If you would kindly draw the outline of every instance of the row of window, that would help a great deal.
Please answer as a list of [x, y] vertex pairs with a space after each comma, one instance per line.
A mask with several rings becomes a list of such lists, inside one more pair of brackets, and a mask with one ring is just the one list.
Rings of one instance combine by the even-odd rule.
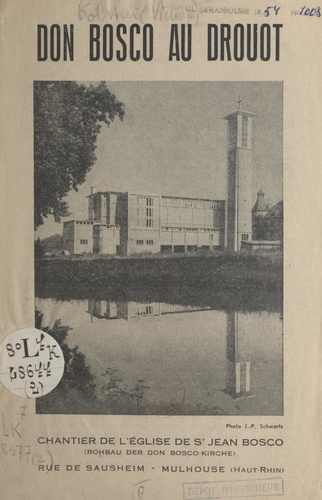
[[76, 224], [79, 225], [93, 225], [93, 222], [91, 221], [76, 221]]
[[137, 214], [136, 226], [139, 227], [147, 227], [152, 228], [153, 226], [153, 207], [152, 209], [153, 202], [153, 198], [150, 197], [144, 198], [145, 202], [140, 204], [140, 199], [141, 201], [143, 197], [138, 197]]
[[80, 241], [80, 245], [81, 244], [87, 245], [88, 243], [88, 239], [81, 239]]
[[139, 239], [141, 240], [136, 240], [136, 244], [137, 246], [141, 246], [145, 244], [150, 246], [154, 244], [154, 240], [146, 240], [146, 242], [143, 241], [145, 240], [143, 240]]
[[152, 207], [153, 205], [153, 197], [142, 196], [138, 196], [137, 198], [137, 202], [138, 206]]
[[153, 218], [137, 218], [136, 223], [136, 227], [141, 228], [145, 227], [152, 228], [153, 226]]
[[170, 198], [162, 198], [162, 206], [167, 207], [191, 208], [206, 209], [211, 209], [224, 210], [224, 203], [220, 201], [209, 201], [193, 200], [189, 200]]
[[209, 228], [189, 228], [171, 227], [162, 227], [162, 231], [177, 231], [196, 232], [218, 232], [222, 231], [221, 229]]
[[137, 305], [135, 309], [135, 316], [139, 317], [144, 316], [153, 315], [154, 313], [154, 309], [152, 305]]
[[140, 218], [149, 217], [153, 217], [153, 208], [149, 207], [147, 208], [140, 206], [138, 206], [137, 209], [137, 216]]

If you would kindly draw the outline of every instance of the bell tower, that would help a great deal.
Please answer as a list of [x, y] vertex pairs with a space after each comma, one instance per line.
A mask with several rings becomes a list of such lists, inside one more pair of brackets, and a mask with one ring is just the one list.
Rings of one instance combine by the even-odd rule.
[[226, 240], [225, 245], [227, 248], [235, 251], [240, 250], [242, 241], [250, 241], [252, 238], [252, 121], [255, 114], [241, 109], [241, 100], [239, 97], [237, 110], [224, 118], [228, 121], [228, 158], [227, 181], [227, 205], [226, 228]]
[[227, 312], [227, 357], [226, 380], [226, 387], [224, 391], [235, 399], [239, 399], [254, 396], [250, 389], [251, 383], [251, 364], [250, 341], [249, 332], [247, 326], [247, 315], [236, 312]]

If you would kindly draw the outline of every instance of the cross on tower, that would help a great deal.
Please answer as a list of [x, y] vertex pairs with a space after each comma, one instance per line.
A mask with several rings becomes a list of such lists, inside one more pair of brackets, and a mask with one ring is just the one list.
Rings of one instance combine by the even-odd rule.
[[241, 105], [242, 101], [240, 95], [237, 102], [238, 106], [239, 111], [241, 109]]

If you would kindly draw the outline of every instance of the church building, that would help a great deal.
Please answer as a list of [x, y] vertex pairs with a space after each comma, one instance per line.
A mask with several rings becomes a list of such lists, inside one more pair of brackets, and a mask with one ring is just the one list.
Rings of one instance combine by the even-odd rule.
[[192, 251], [198, 249], [207, 249], [211, 250], [223, 248], [224, 242], [225, 218], [225, 201], [194, 198], [189, 198], [152, 194], [106, 191], [97, 193], [93, 187], [91, 193], [88, 197], [88, 219], [83, 221], [79, 220], [64, 222], [64, 249], [73, 254], [89, 253], [100, 254], [113, 254], [128, 255], [137, 253], [178, 252]]
[[222, 249], [226, 248], [235, 251], [252, 244], [254, 210], [257, 216], [266, 215], [267, 211], [262, 190], [258, 194], [257, 203], [252, 211], [252, 122], [256, 114], [240, 109], [241, 99], [238, 100], [239, 109], [224, 118], [228, 123], [227, 166], [227, 191], [226, 200], [194, 198], [161, 195], [153, 193], [133, 192], [99, 191], [92, 187], [88, 200], [88, 218], [84, 220], [73, 220], [65, 222], [63, 231], [64, 249], [73, 255], [86, 253], [118, 255], [129, 255], [138, 253], [179, 252]]

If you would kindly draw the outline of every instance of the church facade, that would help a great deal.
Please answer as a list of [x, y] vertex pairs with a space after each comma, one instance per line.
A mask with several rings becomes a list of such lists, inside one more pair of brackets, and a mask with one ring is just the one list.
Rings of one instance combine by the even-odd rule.
[[114, 254], [127, 255], [139, 253], [178, 252], [192, 251], [198, 249], [207, 249], [211, 250], [223, 248], [224, 244], [225, 222], [225, 201], [194, 198], [188, 198], [150, 194], [108, 191], [104, 192], [96, 192], [93, 187], [88, 199], [88, 219], [64, 222], [64, 249], [73, 254], [89, 253], [100, 254]]

